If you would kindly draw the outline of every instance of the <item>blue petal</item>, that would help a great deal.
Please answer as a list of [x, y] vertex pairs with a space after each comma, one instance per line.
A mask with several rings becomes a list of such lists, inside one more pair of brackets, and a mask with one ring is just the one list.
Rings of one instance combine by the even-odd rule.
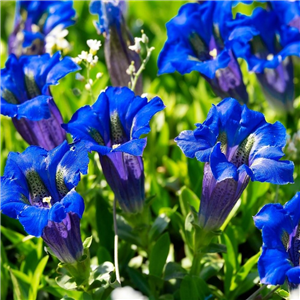
[[120, 145], [120, 146], [112, 150], [111, 152], [124, 152], [133, 155], [138, 156], [142, 156], [144, 148], [146, 147], [147, 142], [147, 138], [142, 138], [144, 139], [135, 139]]
[[60, 63], [55, 64], [49, 71], [46, 78], [46, 83], [43, 88], [41, 92], [46, 93], [47, 89], [48, 86], [53, 85], [57, 85], [59, 80], [64, 77], [69, 73], [77, 71], [81, 69], [70, 57], [64, 57], [63, 59], [58, 62]]
[[51, 221], [58, 222], [56, 223], [62, 222], [62, 220], [66, 217], [66, 213], [64, 208], [62, 204], [60, 202], [56, 202], [51, 208], [49, 211], [48, 219]]
[[34, 206], [29, 206], [23, 210], [19, 216], [19, 220], [22, 225], [27, 233], [34, 236], [39, 237], [41, 236], [44, 228], [47, 224], [48, 223], [48, 219], [49, 209], [45, 208], [41, 208]]
[[238, 101], [232, 98], [226, 98], [220, 102], [217, 106], [217, 109], [222, 129], [220, 131], [224, 130], [226, 133], [228, 145], [231, 146], [235, 145], [235, 137], [237, 129], [238, 129], [241, 118], [242, 111], [242, 107], [238, 102]]
[[215, 147], [213, 149], [210, 156], [210, 160], [209, 160], [212, 172], [217, 181], [219, 182], [228, 178], [233, 178], [236, 182], [238, 179], [237, 167], [228, 161], [225, 155], [222, 153], [221, 148], [221, 143], [217, 143]]
[[164, 109], [165, 107], [162, 101], [159, 97], [155, 97], [142, 108], [140, 109], [134, 117], [132, 121], [131, 138], [135, 138], [137, 139], [143, 134], [147, 134], [150, 130], [149, 122], [153, 116], [154, 115], [158, 112]]
[[255, 217], [253, 217], [255, 224], [257, 228], [262, 230], [263, 242], [266, 247], [279, 250], [284, 252], [286, 251], [282, 241], [282, 236], [284, 231], [290, 234], [294, 229], [291, 219], [287, 214], [281, 204], [267, 204], [261, 209]]
[[85, 208], [83, 198], [73, 189], [61, 200], [61, 204], [64, 206], [65, 210], [66, 213], [71, 212], [75, 213], [81, 218], [83, 214]]
[[[59, 25], [63, 28], [65, 28], [76, 23], [74, 22], [76, 21], [71, 19], [75, 17], [76, 11], [72, 8], [73, 2], [74, 1], [56, 1], [56, 3], [50, 7], [48, 11], [50, 12], [48, 17], [45, 21], [45, 23], [43, 27], [43, 31], [46, 35], [48, 33], [57, 26]], [[50, 13], [53, 12], [55, 13]]]
[[285, 146], [286, 140], [286, 131], [284, 127], [281, 123], [277, 121], [276, 123], [272, 124], [266, 123], [264, 126], [257, 128], [253, 134], [254, 134], [255, 141], [251, 149], [251, 151], [249, 157], [249, 164], [251, 165], [254, 159], [256, 153], [261, 150], [264, 146], [270, 146], [277, 147], [281, 149]]
[[289, 161], [276, 161], [272, 159], [262, 158], [258, 158], [253, 161], [250, 167], [253, 173], [253, 181], [268, 182], [274, 184], [285, 184], [294, 182], [293, 177], [294, 166], [293, 162]]
[[[196, 138], [193, 131], [189, 130], [187, 131], [182, 131], [179, 135], [179, 136], [175, 138], [175, 141], [180, 148], [186, 156], [190, 158], [194, 158], [197, 153], [202, 154], [204, 151], [209, 150], [209, 155], [210, 154], [211, 148], [212, 146], [208, 144], [206, 140], [202, 139], [196, 139]], [[209, 156], [208, 154], [208, 158], [206, 154], [206, 156], [197, 158], [199, 160], [204, 162], [209, 160]]]
[[292, 267], [288, 259], [288, 254], [285, 252], [279, 251], [275, 249], [268, 249], [263, 247], [263, 251], [258, 262], [258, 269], [261, 280], [261, 283], [266, 284], [277, 285], [281, 285], [285, 282], [286, 276], [287, 271], [292, 268]]
[[[101, 116], [109, 115], [104, 106], [102, 110], [101, 114], [97, 114], [97, 112], [94, 108], [95, 104], [93, 107], [89, 106], [85, 106], [76, 111], [69, 122], [69, 123], [61, 125], [66, 131], [66, 132], [70, 133], [75, 141], [79, 140], [83, 140], [91, 142], [93, 144], [98, 145], [98, 142], [93, 138], [91, 134], [93, 130], [99, 133], [106, 146], [110, 142], [110, 138], [109, 136], [110, 132], [109, 123], [109, 119], [106, 124]], [[95, 102], [98, 103], [99, 99]]]
[[62, 159], [59, 163], [57, 167], [57, 171], [55, 172], [61, 171], [63, 175], [64, 180], [67, 187], [70, 191], [74, 187], [76, 187], [80, 180], [80, 173], [87, 174], [88, 165], [89, 161], [88, 154], [87, 150], [83, 142], [79, 142], [72, 145], [69, 151], [64, 155]]
[[284, 205], [284, 209], [287, 211], [293, 223], [293, 227], [295, 227], [299, 224], [300, 218], [300, 192], [298, 192], [291, 200]]
[[290, 283], [297, 284], [297, 285], [300, 284], [300, 266], [296, 266], [296, 267], [289, 269], [286, 274], [288, 278], [288, 280]]
[[35, 40], [40, 40], [44, 41], [44, 36], [39, 32], [34, 32], [26, 31], [27, 30], [23, 31], [24, 37], [23, 47], [25, 48], [30, 47]]
[[22, 187], [17, 184], [17, 180], [9, 178], [3, 177], [1, 177], [1, 209], [3, 213], [12, 218], [17, 218], [19, 214], [23, 211], [26, 206], [30, 205], [29, 198], [29, 192], [28, 190], [24, 190]]

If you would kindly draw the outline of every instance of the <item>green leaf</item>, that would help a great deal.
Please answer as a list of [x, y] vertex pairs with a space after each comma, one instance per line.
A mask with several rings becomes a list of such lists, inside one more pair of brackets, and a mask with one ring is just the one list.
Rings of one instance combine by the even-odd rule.
[[[18, 280], [10, 268], [10, 274], [13, 285], [13, 294], [14, 300], [20, 300], [29, 299], [28, 295], [27, 291], [28, 293], [29, 286], [19, 279]], [[35, 297], [34, 299], [36, 299]]]
[[76, 280], [72, 277], [66, 274], [64, 274], [64, 275], [56, 277], [55, 280], [58, 285], [62, 288], [68, 290], [76, 290], [77, 286]]
[[113, 278], [115, 279], [114, 273], [115, 269], [114, 265], [110, 262], [104, 262], [104, 263], [97, 267], [92, 273], [89, 280], [89, 290], [94, 289], [99, 287], [108, 288], [109, 288], [111, 284], [114, 284], [112, 280], [112, 276], [114, 276]]
[[110, 253], [107, 249], [101, 246], [100, 246], [97, 251], [98, 265], [100, 265], [106, 261], [112, 262], [113, 261]]
[[87, 249], [88, 247], [89, 249], [92, 243], [92, 241], [93, 239], [91, 235], [90, 237], [88, 237], [84, 240], [83, 244], [83, 248]]
[[203, 252], [206, 253], [226, 253], [227, 251], [227, 249], [225, 245], [216, 243], [210, 243], [208, 246], [203, 249]]
[[168, 232], [166, 232], [158, 239], [151, 251], [149, 259], [149, 273], [156, 276], [160, 278], [162, 274], [163, 268], [166, 262], [167, 257], [169, 252], [170, 244], [170, 240]]
[[222, 255], [225, 261], [225, 273], [224, 288], [225, 295], [229, 294], [231, 284], [233, 276], [236, 272], [237, 269], [236, 254], [234, 250], [233, 246], [228, 236], [224, 233], [221, 237], [222, 242], [226, 244], [227, 249], [227, 253]]
[[147, 281], [144, 277], [145, 275], [139, 272], [139, 271], [129, 267], [126, 268], [128, 269], [126, 269], [131, 280], [134, 284], [142, 293], [148, 295], [146, 296], [151, 296], [151, 293], [148, 282]]
[[238, 271], [234, 277], [231, 285], [230, 290], [234, 290], [236, 288], [240, 285], [241, 285], [244, 280], [245, 280], [249, 273], [256, 264], [261, 254], [261, 252], [258, 252], [257, 254], [253, 256], [249, 259], [247, 261]]
[[113, 220], [113, 216], [110, 209], [109, 205], [102, 195], [97, 194], [97, 198], [95, 202], [96, 212], [96, 221], [97, 231], [100, 242], [100, 244], [110, 251], [112, 251], [114, 246], [114, 241]]
[[161, 214], [161, 215], [157, 217], [150, 229], [149, 232], [149, 237], [150, 241], [155, 241], [159, 236], [167, 227], [169, 222], [170, 222], [170, 218], [164, 214]]
[[17, 232], [7, 228], [1, 226], [1, 232], [13, 245], [7, 247], [7, 249], [11, 249], [15, 247], [18, 248], [23, 255], [28, 255], [35, 247], [34, 243], [30, 240], [35, 237], [31, 236], [25, 236]]
[[198, 290], [196, 280], [194, 280], [194, 278], [189, 275], [185, 276], [187, 277], [184, 277], [181, 283], [180, 288], [180, 299], [197, 300], [203, 300], [206, 298], [202, 297], [200, 299], [198, 292]]
[[187, 275], [187, 271], [179, 264], [174, 262], [168, 262], [165, 269], [164, 276], [164, 280], [169, 281], [167, 280], [174, 279], [182, 279]]
[[192, 206], [197, 212], [199, 209], [200, 205], [200, 201], [196, 194], [195, 194], [189, 189], [185, 186], [179, 191], [179, 198], [180, 206], [183, 216], [186, 217], [191, 210], [190, 207]]
[[8, 267], [7, 269], [8, 262], [6, 253], [2, 243], [2, 241], [0, 241], [1, 260], [1, 299], [6, 299], [7, 291], [8, 290], [9, 278]]
[[29, 299], [35, 299], [37, 298], [37, 294], [41, 277], [46, 266], [49, 256], [48, 255], [43, 258], [42, 258], [35, 271], [32, 277], [32, 280], [29, 291]]

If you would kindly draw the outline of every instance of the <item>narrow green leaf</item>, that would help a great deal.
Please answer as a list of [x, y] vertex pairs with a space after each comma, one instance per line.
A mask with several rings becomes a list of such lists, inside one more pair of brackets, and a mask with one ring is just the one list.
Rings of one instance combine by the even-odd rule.
[[148, 295], [146, 296], [150, 296], [151, 294], [151, 293], [148, 282], [147, 281], [144, 277], [146, 275], [144, 275], [137, 270], [129, 267], [126, 269], [131, 280], [134, 284], [142, 293]]
[[48, 255], [43, 258], [42, 259], [38, 265], [33, 275], [32, 280], [29, 291], [29, 299], [36, 299], [40, 281], [42, 275], [46, 265], [49, 258], [49, 256]]
[[[27, 285], [23, 282], [22, 281], [17, 279], [11, 270], [10, 269], [10, 274], [13, 285], [13, 294], [14, 300], [20, 300], [29, 299], [27, 292], [28, 290], [28, 285]], [[35, 297], [34, 299], [36, 299]]]
[[151, 227], [149, 231], [149, 237], [150, 241], [155, 241], [159, 236], [167, 227], [170, 221], [170, 218], [164, 214], [162, 214], [158, 216]]
[[8, 262], [6, 253], [2, 243], [2, 241], [0, 241], [1, 260], [1, 299], [6, 299], [7, 292], [8, 288], [9, 280], [9, 275], [7, 267]]
[[167, 280], [174, 279], [182, 279], [187, 275], [187, 271], [179, 264], [174, 262], [168, 262], [166, 266], [164, 276], [164, 280], [169, 281]]
[[[196, 283], [193, 278], [189, 275], [185, 277], [184, 277], [181, 283], [180, 288], [180, 299], [196, 300], [200, 300]], [[204, 298], [200, 299], [203, 300], [204, 300]]]
[[182, 213], [184, 217], [191, 211], [190, 207], [192, 206], [197, 212], [199, 209], [200, 205], [200, 201], [196, 194], [195, 194], [189, 189], [185, 186], [179, 191], [179, 198], [180, 206]]
[[167, 257], [169, 252], [170, 244], [170, 240], [168, 232], [166, 232], [158, 239], [151, 251], [149, 259], [149, 273], [158, 277], [161, 277], [164, 265], [165, 265]]

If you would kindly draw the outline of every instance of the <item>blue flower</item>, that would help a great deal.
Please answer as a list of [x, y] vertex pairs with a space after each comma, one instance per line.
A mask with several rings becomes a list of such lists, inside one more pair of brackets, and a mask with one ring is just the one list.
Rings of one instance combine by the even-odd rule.
[[293, 110], [294, 91], [293, 76], [293, 65], [290, 56], [295, 55], [300, 56], [300, 33], [291, 27], [281, 23], [275, 10], [265, 10], [259, 7], [253, 11], [252, 17], [246, 16], [241, 14], [237, 14], [236, 19], [231, 22], [229, 26], [232, 30], [228, 43], [233, 47], [235, 55], [246, 60], [248, 65], [249, 70], [255, 72], [268, 101], [276, 108], [280, 110], [289, 111]]
[[[110, 74], [111, 81], [114, 86], [127, 86], [130, 81], [130, 75], [127, 74], [126, 71], [133, 60], [136, 70], [138, 70], [141, 63], [139, 54], [129, 49], [128, 46], [134, 44], [132, 36], [126, 24], [123, 14], [126, 9], [126, 1], [112, 0], [107, 1], [93, 0], [90, 5], [90, 13], [99, 15], [99, 21], [94, 24], [99, 34], [103, 34], [105, 37], [105, 42], [104, 46], [106, 63]], [[137, 83], [136, 90], [137, 94], [142, 94], [143, 90], [141, 76]]]
[[170, 73], [177, 71], [182, 74], [188, 73], [192, 71], [198, 71], [211, 85], [215, 93], [222, 98], [230, 96], [236, 98], [242, 103], [248, 102], [248, 95], [242, 77], [241, 71], [237, 61], [231, 49], [226, 47], [225, 43], [230, 33], [226, 24], [232, 18], [231, 7], [232, 3], [229, 1], [220, 2], [208, 1], [202, 4], [196, 3], [190, 3], [186, 4], [181, 7], [177, 16], [167, 23], [167, 28], [168, 38], [159, 56], [158, 62], [159, 74]]
[[291, 290], [295, 289], [300, 283], [300, 226], [300, 192], [298, 192], [292, 199], [283, 206], [280, 204], [268, 204], [263, 207], [254, 218], [255, 226], [262, 231], [262, 236], [263, 240], [262, 253], [258, 262], [258, 269], [262, 284], [282, 285], [287, 278]]
[[17, 1], [16, 5], [15, 28], [9, 39], [9, 52], [19, 56], [23, 54], [41, 54], [45, 53], [45, 39], [52, 30], [58, 28], [61, 30], [75, 23], [74, 17], [76, 13], [72, 6], [74, 1]]
[[140, 138], [141, 135], [146, 134], [150, 131], [149, 123], [153, 115], [164, 108], [163, 102], [157, 97], [148, 102], [146, 98], [142, 98], [134, 94], [129, 88], [123, 87], [108, 87], [105, 91], [100, 94], [97, 101], [91, 106], [85, 106], [79, 109], [73, 116], [69, 123], [62, 126], [66, 131], [72, 135], [75, 140], [83, 140], [88, 148], [99, 153], [102, 166], [103, 172], [119, 203], [123, 210], [127, 212], [136, 212], [142, 210], [144, 199], [144, 172], [142, 154], [147, 142], [147, 138]]
[[70, 146], [66, 141], [58, 147], [49, 152], [37, 146], [31, 146], [22, 153], [17, 153], [11, 152], [8, 157], [3, 177], [1, 177], [1, 211], [8, 216], [19, 220], [28, 234], [33, 235], [37, 237], [41, 236], [56, 256], [62, 261], [68, 263], [72, 263], [79, 259], [83, 252], [82, 242], [80, 237], [79, 222], [84, 210], [84, 203], [82, 198], [75, 190], [80, 178], [80, 173], [87, 174], [88, 159], [87, 150], [82, 143], [75, 144]]
[[300, 32], [300, 2], [298, 1], [270, 1], [270, 3], [269, 3], [274, 11], [277, 15], [280, 20], [281, 23], [287, 25], [291, 27], [296, 31]]
[[60, 125], [62, 122], [62, 117], [57, 107], [52, 98], [49, 86], [58, 84], [58, 80], [72, 72], [76, 71], [81, 68], [76, 64], [68, 56], [60, 60], [60, 53], [58, 52], [51, 57], [47, 54], [39, 56], [23, 56], [17, 59], [15, 55], [11, 54], [6, 63], [6, 67], [1, 70], [1, 113], [12, 118], [15, 126], [21, 135], [29, 144], [38, 145], [49, 150], [61, 144], [65, 139], [65, 134]]
[[262, 113], [249, 110], [246, 105], [242, 106], [233, 98], [227, 98], [209, 111], [207, 119], [201, 124], [196, 124], [197, 128], [193, 131], [189, 130], [181, 132], [175, 140], [186, 156], [190, 158], [196, 157], [198, 160], [206, 163], [204, 171], [202, 195], [199, 216], [200, 226], [210, 229], [219, 229], [251, 179], [252, 181], [269, 182], [275, 184], [285, 184], [293, 182], [293, 172], [294, 166], [292, 162], [279, 160], [284, 154], [282, 150], [286, 141], [286, 130], [280, 122], [272, 124], [267, 123]]

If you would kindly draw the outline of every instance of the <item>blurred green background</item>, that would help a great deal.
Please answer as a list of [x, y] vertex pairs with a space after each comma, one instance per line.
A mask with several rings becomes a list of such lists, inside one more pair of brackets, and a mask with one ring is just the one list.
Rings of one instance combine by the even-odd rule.
[[[165, 23], [175, 16], [184, 1], [129, 1], [126, 19], [133, 36], [139, 36], [142, 28], [148, 36], [151, 44], [155, 49], [143, 74], [144, 92], [150, 96], [157, 95], [165, 102], [166, 109], [155, 116], [151, 123], [151, 129], [144, 155], [147, 197], [155, 195], [152, 205], [152, 222], [163, 214], [168, 217], [167, 227], [172, 245], [171, 260], [187, 269], [191, 256], [182, 240], [180, 224], [183, 213], [179, 201], [182, 196], [188, 197], [201, 196], [203, 164], [195, 160], [187, 159], [173, 141], [182, 130], [194, 129], [194, 123], [203, 122], [212, 104], [217, 104], [221, 100], [214, 96], [208, 84], [195, 72], [183, 76], [177, 73], [157, 76], [157, 59], [167, 37]], [[224, 242], [231, 251], [222, 257], [218, 255], [210, 257], [213, 266], [205, 279], [215, 295], [221, 295], [218, 299], [245, 299], [258, 288], [253, 285], [259, 282], [256, 265], [251, 266], [243, 285], [235, 278], [241, 267], [249, 258], [258, 253], [261, 246], [261, 234], [254, 226], [252, 218], [263, 205], [270, 202], [284, 203], [292, 198], [300, 186], [300, 166], [298, 161], [295, 166], [295, 185], [275, 186], [268, 183], [250, 183], [243, 195], [238, 209], [229, 226], [225, 228]], [[66, 293], [54, 283], [56, 260], [51, 256], [46, 266], [41, 265], [41, 258], [45, 256], [41, 239], [27, 237], [22, 227], [17, 221], [1, 215], [1, 276], [1, 299], [24, 299], [35, 296], [39, 299], [61, 299]], [[83, 177], [77, 189], [86, 201], [86, 207], [81, 224], [82, 237], [94, 236], [91, 251], [92, 262], [96, 265], [108, 260], [112, 261], [113, 251], [112, 204], [113, 196], [99, 168], [99, 160], [96, 155], [90, 154], [89, 174]], [[249, 107], [264, 113], [267, 121], [273, 123], [278, 120], [286, 126], [288, 134], [292, 135], [300, 126], [300, 87], [299, 83], [300, 67], [299, 59], [293, 57], [295, 66], [295, 112], [291, 115], [279, 114], [271, 109], [266, 101], [254, 74], [248, 73], [246, 62], [240, 61], [250, 99]], [[74, 112], [83, 105], [92, 104], [89, 94], [84, 89], [84, 83], [75, 80], [75, 74], [71, 73], [61, 80], [59, 85], [51, 87], [54, 99], [62, 114], [65, 122], [69, 121]], [[88, 50], [87, 39], [99, 39], [104, 43], [103, 37], [98, 35], [93, 25], [93, 20], [97, 20], [97, 16], [89, 14], [89, 1], [74, 1], [74, 7], [77, 13], [77, 23], [69, 28], [68, 40], [74, 47], [68, 55], [75, 57], [83, 50]], [[120, 267], [124, 283], [142, 291], [146, 295], [151, 296], [146, 282], [147, 276], [135, 271], [143, 269], [142, 265], [135, 266], [131, 259], [144, 254], [131, 248], [132, 241], [121, 234]], [[16, 131], [9, 118], [1, 116], [1, 175], [3, 173], [7, 156], [10, 151], [22, 152], [28, 146]], [[13, 28], [15, 1], [1, 1], [1, 68], [4, 67], [7, 56], [7, 39]], [[91, 73], [91, 77], [95, 78], [97, 72], [103, 72], [103, 77], [93, 86], [93, 93], [95, 97], [110, 84], [104, 58], [103, 47], [98, 51], [99, 61]], [[234, 9], [250, 14], [256, 4], [251, 6], [241, 5]], [[172, 294], [171, 284], [166, 280], [161, 293]], [[76, 299], [85, 299], [83, 294], [71, 291], [67, 295]], [[80, 89], [82, 95], [76, 96], [73, 92], [74, 88]], [[161, 299], [176, 299], [176, 293], [172, 297]], [[225, 265], [226, 272], [219, 270]], [[271, 299], [282, 299], [278, 295]]]

